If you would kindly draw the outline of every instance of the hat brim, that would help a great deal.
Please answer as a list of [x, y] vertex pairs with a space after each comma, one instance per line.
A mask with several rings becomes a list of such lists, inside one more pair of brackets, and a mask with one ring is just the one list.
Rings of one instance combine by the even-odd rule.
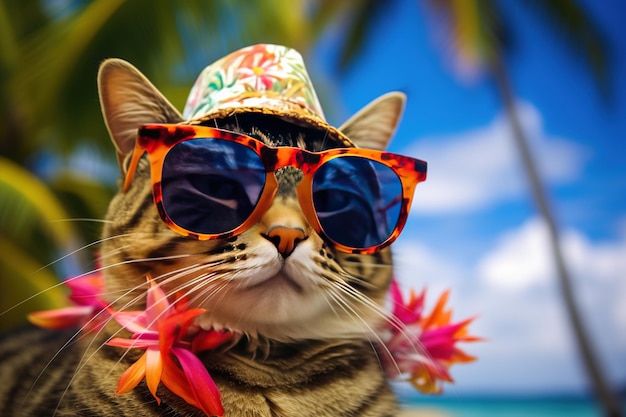
[[330, 125], [320, 118], [301, 112], [286, 110], [278, 110], [270, 108], [260, 107], [229, 107], [211, 113], [198, 118], [183, 122], [183, 124], [195, 125], [206, 124], [207, 121], [225, 118], [247, 113], [262, 114], [276, 116], [290, 123], [306, 127], [313, 128], [329, 132], [346, 147], [356, 147], [354, 143], [343, 133], [338, 129]]

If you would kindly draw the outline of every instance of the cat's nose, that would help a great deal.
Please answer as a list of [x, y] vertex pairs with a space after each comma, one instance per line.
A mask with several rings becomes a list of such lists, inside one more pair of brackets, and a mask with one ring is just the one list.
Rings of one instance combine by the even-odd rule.
[[274, 244], [283, 258], [287, 258], [294, 250], [297, 245], [308, 238], [304, 230], [300, 228], [296, 228], [280, 226], [276, 226], [271, 228], [270, 228], [266, 234], [262, 234], [262, 236]]

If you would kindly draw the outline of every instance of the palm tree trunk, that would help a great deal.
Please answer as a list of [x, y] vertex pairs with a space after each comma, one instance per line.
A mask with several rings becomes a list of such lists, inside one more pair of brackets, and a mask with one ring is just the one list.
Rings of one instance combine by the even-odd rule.
[[565, 305], [587, 373], [593, 384], [595, 392], [602, 406], [607, 417], [618, 417], [622, 416], [619, 405], [614, 396], [600, 368], [580, 316], [573, 292], [570, 277], [559, 242], [558, 230], [538, 173], [537, 168], [532, 156], [515, 108], [515, 102], [511, 86], [499, 52], [495, 51], [491, 60], [490, 68], [505, 107], [506, 113], [511, 126], [515, 144], [521, 157], [523, 166], [526, 172], [533, 196], [538, 209], [548, 228], [549, 242], [553, 258], [556, 265], [558, 281]]

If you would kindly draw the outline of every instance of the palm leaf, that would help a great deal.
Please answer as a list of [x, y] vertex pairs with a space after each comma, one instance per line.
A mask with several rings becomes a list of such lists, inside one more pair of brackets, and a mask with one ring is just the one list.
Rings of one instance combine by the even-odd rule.
[[548, 27], [554, 30], [555, 34], [560, 37], [564, 46], [578, 56], [581, 62], [588, 66], [600, 91], [605, 97], [610, 95], [610, 83], [608, 71], [609, 64], [608, 43], [605, 35], [598, 24], [579, 2], [568, 0], [525, 0], [524, 3], [531, 11], [535, 11], [538, 17], [546, 21]]
[[5, 68], [11, 67], [17, 59], [18, 53], [18, 47], [14, 31], [13, 31], [10, 17], [6, 8], [4, 2], [0, 2], [0, 71], [5, 71]]
[[506, 37], [502, 29], [500, 10], [492, 0], [429, 0], [425, 2], [426, 10], [430, 15], [429, 22], [432, 26], [437, 41], [446, 59], [451, 63], [455, 73], [463, 79], [473, 79], [481, 75], [486, 69], [495, 54], [503, 50], [503, 44]]
[[56, 285], [59, 283], [57, 276], [46, 267], [50, 261], [49, 257], [59, 253], [70, 253], [77, 241], [77, 235], [72, 224], [65, 221], [69, 217], [66, 211], [56, 197], [45, 184], [27, 170], [7, 159], [0, 157], [0, 313], [2, 328], [6, 329], [24, 322], [25, 314], [36, 309], [56, 308], [63, 304], [64, 290]]
[[[10, 236], [17, 240], [27, 241], [35, 228], [41, 228], [57, 247], [69, 251], [76, 240], [77, 234], [71, 224], [60, 220], [67, 220], [69, 215], [55, 196], [44, 183], [28, 171], [8, 159], [0, 157], [0, 228], [3, 232], [3, 236]], [[37, 244], [30, 240], [29, 244]]]
[[55, 275], [47, 270], [35, 259], [15, 244], [3, 238], [0, 238], [0, 251], [3, 255], [0, 259], [0, 270], [2, 274], [0, 278], [0, 330], [5, 330], [25, 323], [26, 314], [36, 310], [58, 308], [66, 305], [66, 292]]

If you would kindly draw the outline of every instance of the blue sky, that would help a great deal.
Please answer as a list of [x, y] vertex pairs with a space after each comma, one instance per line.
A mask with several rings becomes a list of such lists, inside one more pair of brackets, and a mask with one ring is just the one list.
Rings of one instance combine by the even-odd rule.
[[[418, 187], [411, 216], [403, 235], [395, 245], [398, 278], [406, 286], [428, 286], [433, 298], [446, 288], [452, 288], [451, 302], [459, 319], [479, 314], [472, 330], [489, 341], [467, 346], [467, 351], [480, 357], [477, 363], [453, 367], [456, 384], [447, 389], [452, 393], [582, 391], [587, 383], [558, 291], [543, 224], [534, 208], [496, 91], [488, 78], [463, 83], [454, 77], [448, 61], [436, 50], [432, 27], [424, 24], [423, 11], [416, 0], [397, 0], [379, 20], [365, 50], [346, 74], [336, 79], [329, 76], [336, 51], [332, 32], [317, 49], [309, 66], [323, 98], [329, 121], [337, 125], [378, 95], [394, 90], [405, 91], [409, 99], [403, 121], [390, 149], [429, 161], [429, 179]], [[611, 47], [612, 102], [602, 100], [588, 72], [534, 14], [512, 2], [506, 2], [506, 15], [515, 37], [515, 49], [507, 61], [521, 119], [540, 168], [560, 228], [562, 245], [572, 274], [581, 310], [609, 380], [626, 385], [626, 254], [626, 77], [625, 33], [623, 26], [624, 6], [617, 1], [583, 1], [584, 5], [605, 31]]]

